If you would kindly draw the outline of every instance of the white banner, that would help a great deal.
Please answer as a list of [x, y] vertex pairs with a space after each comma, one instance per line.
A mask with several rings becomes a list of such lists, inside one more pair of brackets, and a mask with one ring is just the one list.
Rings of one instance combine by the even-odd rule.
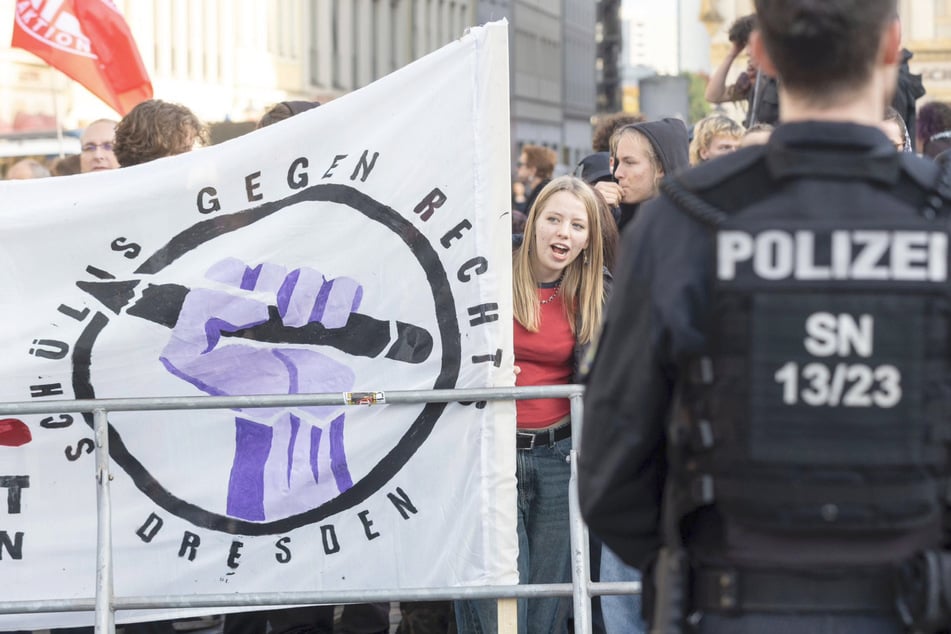
[[[362, 393], [513, 385], [512, 346], [507, 25], [501, 23], [473, 29], [459, 40], [353, 94], [219, 146], [112, 172], [0, 184], [2, 205], [0, 402], [98, 398], [307, 393]], [[371, 405], [110, 413], [115, 581], [116, 596], [405, 588], [516, 583], [514, 404]], [[78, 414], [11, 416], [0, 408], [0, 602], [95, 596], [96, 492], [91, 415]], [[1, 629], [46, 627], [93, 621], [88, 614], [1, 617]], [[118, 613], [118, 621], [144, 619], [145, 613]]]

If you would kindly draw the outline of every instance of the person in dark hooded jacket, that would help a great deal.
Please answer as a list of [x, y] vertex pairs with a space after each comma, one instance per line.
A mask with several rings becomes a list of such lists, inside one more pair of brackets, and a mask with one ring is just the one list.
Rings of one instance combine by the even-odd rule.
[[633, 124], [618, 129], [611, 138], [611, 167], [616, 183], [598, 183], [594, 185], [610, 203], [614, 199], [618, 200], [620, 210], [618, 226], [621, 230], [632, 220], [640, 204], [656, 196], [661, 179], [666, 175], [689, 167], [688, 150], [689, 146], [687, 130], [683, 121], [675, 118], [665, 118], [660, 120]]
[[911, 146], [915, 148], [916, 115], [917, 109], [916, 104], [917, 100], [925, 95], [926, 91], [920, 74], [911, 74], [909, 67], [909, 61], [913, 56], [913, 52], [903, 48], [901, 52], [902, 57], [899, 69], [896, 92], [891, 105], [901, 116], [911, 136]]
[[[640, 204], [657, 196], [659, 183], [664, 176], [689, 167], [688, 151], [689, 145], [686, 126], [680, 119], [666, 118], [658, 121], [634, 123], [620, 128], [612, 135], [610, 163], [613, 180], [594, 182], [594, 187], [619, 207], [618, 225], [621, 229], [634, 218]], [[646, 631], [640, 616], [640, 597], [635, 595], [601, 596], [601, 609], [604, 627], [607, 634], [625, 633], [632, 634]], [[604, 546], [600, 556], [600, 582], [640, 581], [640, 575], [637, 569], [624, 563], [613, 551]]]

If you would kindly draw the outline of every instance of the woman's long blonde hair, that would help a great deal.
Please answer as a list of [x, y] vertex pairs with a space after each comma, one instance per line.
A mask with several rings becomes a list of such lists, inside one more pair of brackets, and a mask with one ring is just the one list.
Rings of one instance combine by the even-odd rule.
[[564, 191], [575, 195], [585, 205], [588, 225], [588, 244], [583, 253], [568, 265], [564, 271], [560, 286], [560, 293], [572, 332], [579, 343], [585, 344], [592, 341], [601, 323], [604, 294], [603, 271], [603, 251], [601, 221], [596, 195], [589, 185], [575, 176], [562, 176], [553, 180], [542, 189], [530, 211], [525, 226], [523, 244], [513, 255], [513, 310], [515, 319], [530, 332], [538, 332], [540, 324], [540, 304], [538, 298], [538, 282], [535, 278], [531, 264], [537, 250], [535, 228], [540, 213], [554, 194]]

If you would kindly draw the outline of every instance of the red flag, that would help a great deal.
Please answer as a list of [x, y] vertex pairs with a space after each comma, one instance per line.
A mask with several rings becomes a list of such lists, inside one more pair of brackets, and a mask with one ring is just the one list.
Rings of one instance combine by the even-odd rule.
[[17, 0], [12, 45], [30, 51], [82, 85], [118, 112], [124, 115], [140, 102], [152, 97], [152, 86], [127, 23], [111, 0]]

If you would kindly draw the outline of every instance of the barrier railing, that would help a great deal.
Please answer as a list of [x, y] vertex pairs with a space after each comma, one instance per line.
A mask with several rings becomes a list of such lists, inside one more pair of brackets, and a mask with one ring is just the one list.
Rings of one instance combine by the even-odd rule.
[[[569, 398], [571, 405], [572, 447], [570, 453], [569, 514], [572, 572], [572, 583], [524, 585], [303, 592], [116, 596], [113, 585], [110, 467], [108, 436], [108, 413], [122, 411], [193, 410], [334, 405], [355, 406], [352, 400], [339, 393], [213, 397], [214, 396], [98, 399], [0, 403], [0, 416], [86, 412], [93, 413], [94, 424], [97, 495], [97, 567], [96, 596], [91, 598], [21, 601], [0, 601], [0, 614], [95, 611], [95, 634], [114, 634], [116, 610], [167, 608], [217, 608], [400, 601], [432, 601], [470, 599], [511, 599], [571, 596], [573, 601], [575, 634], [591, 633], [591, 597], [603, 595], [636, 594], [642, 589], [639, 582], [591, 582], [588, 533], [580, 512], [577, 483], [577, 458], [580, 453], [583, 385], [552, 386], [434, 390], [410, 390], [386, 392], [384, 405], [552, 398]], [[515, 631], [515, 626], [500, 619], [499, 631]]]

